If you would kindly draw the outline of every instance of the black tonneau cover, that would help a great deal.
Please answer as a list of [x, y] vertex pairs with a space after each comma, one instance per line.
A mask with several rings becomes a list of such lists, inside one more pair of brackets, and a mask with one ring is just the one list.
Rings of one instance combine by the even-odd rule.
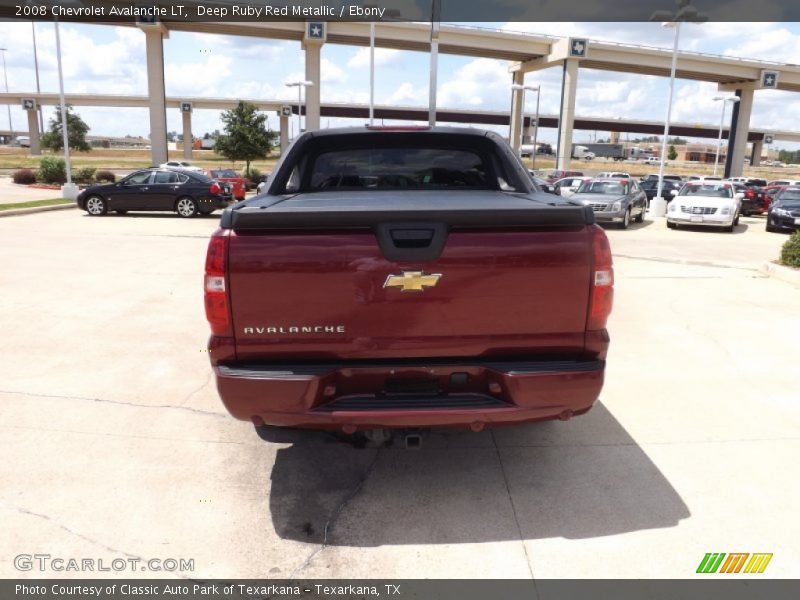
[[559, 198], [543, 194], [521, 194], [489, 190], [403, 191], [339, 191], [306, 193], [283, 197], [268, 196], [246, 201], [228, 209], [222, 214], [221, 227], [237, 230], [258, 229], [338, 229], [371, 228], [381, 223], [399, 221], [433, 221], [445, 223], [451, 227], [476, 228], [589, 225], [595, 222], [594, 215], [590, 207], [570, 204]]

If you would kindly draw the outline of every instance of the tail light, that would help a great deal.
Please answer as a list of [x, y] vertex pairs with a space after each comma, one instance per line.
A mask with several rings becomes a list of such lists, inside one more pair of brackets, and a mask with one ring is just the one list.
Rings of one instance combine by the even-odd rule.
[[221, 193], [222, 189], [218, 183], [214, 182], [215, 183], [212, 183], [209, 189], [210, 193], [215, 195], [219, 195]]
[[227, 252], [230, 230], [217, 229], [212, 235], [208, 246], [205, 267], [204, 292], [206, 316], [211, 328], [212, 334], [216, 336], [227, 337], [233, 337], [231, 320], [226, 289], [226, 270]]
[[609, 241], [603, 229], [594, 224], [592, 231], [593, 266], [589, 312], [587, 323], [587, 330], [601, 330], [606, 328], [607, 319], [611, 312], [613, 304], [613, 285], [614, 281], [613, 262]]
[[752, 199], [755, 197], [755, 193], [753, 189], [748, 189], [745, 193], [745, 194], [748, 199]]

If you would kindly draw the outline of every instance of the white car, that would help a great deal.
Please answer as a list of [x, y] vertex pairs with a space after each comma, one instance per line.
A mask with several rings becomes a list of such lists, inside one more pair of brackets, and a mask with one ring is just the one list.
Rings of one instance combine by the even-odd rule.
[[569, 197], [573, 195], [584, 181], [588, 181], [590, 178], [582, 177], [566, 177], [553, 183], [553, 193], [560, 195], [563, 197]]
[[630, 179], [631, 177], [629, 173], [621, 172], [601, 172], [594, 177], [600, 179]]
[[692, 175], [688, 177], [687, 181], [694, 182], [721, 182], [724, 180], [720, 177], [716, 176], [708, 176]]
[[201, 172], [203, 171], [203, 169], [195, 166], [188, 162], [184, 161], [168, 161], [160, 165], [161, 168], [168, 168], [188, 170], [192, 171]]
[[681, 225], [698, 225], [724, 228], [727, 232], [732, 232], [739, 221], [742, 194], [736, 193], [731, 183], [708, 181], [704, 182], [692, 181], [684, 185], [679, 191], [675, 190], [671, 191], [672, 197], [667, 213], [667, 227], [674, 229]]

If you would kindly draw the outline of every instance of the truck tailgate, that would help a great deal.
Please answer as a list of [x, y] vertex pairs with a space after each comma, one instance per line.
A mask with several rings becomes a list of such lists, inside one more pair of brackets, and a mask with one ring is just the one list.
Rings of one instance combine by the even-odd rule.
[[[435, 208], [422, 202], [404, 203], [396, 196], [370, 200], [369, 211], [355, 209], [360, 197], [349, 203], [340, 191], [337, 195], [336, 210], [352, 210], [358, 217], [342, 221], [356, 224], [336, 226], [337, 220], [325, 219], [325, 194], [313, 194], [311, 199], [293, 198], [258, 211], [257, 218], [235, 222], [229, 240], [228, 277], [237, 359], [246, 361], [534, 355], [570, 358], [583, 352], [592, 265], [591, 228], [579, 219], [558, 219], [559, 210], [581, 215], [578, 208], [535, 207], [535, 203], [496, 192], [438, 196]], [[403, 290], [404, 279], [433, 276], [422, 290]], [[471, 206], [487, 207], [487, 194], [496, 197], [492, 217], [480, 217]], [[434, 231], [428, 243], [444, 242], [439, 251], [424, 252], [424, 231]], [[299, 213], [303, 221], [290, 220]], [[496, 217], [505, 211], [508, 218]]]

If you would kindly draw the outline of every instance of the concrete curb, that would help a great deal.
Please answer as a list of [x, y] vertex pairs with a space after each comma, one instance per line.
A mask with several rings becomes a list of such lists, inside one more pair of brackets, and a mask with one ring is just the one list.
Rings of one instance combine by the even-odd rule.
[[800, 270], [770, 262], [763, 264], [760, 270], [769, 276], [791, 284], [800, 287]]
[[71, 203], [63, 204], [44, 206], [2, 210], [0, 212], [0, 217], [17, 216], [49, 211], [69, 209], [77, 208], [77, 204]]

